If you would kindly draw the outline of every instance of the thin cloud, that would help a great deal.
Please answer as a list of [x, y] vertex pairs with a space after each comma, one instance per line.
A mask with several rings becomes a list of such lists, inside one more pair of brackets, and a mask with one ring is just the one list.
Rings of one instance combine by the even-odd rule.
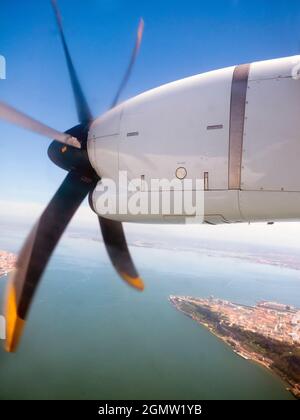
[[[283, 249], [289, 247], [300, 250], [300, 223], [278, 223], [270, 226], [265, 223], [257, 224], [239, 224], [212, 226], [204, 225], [159, 225], [137, 224], [126, 224], [125, 228], [128, 235], [139, 235], [142, 242], [145, 238], [145, 235], [151, 235], [151, 238], [157, 237], [157, 239], [172, 238], [180, 240], [197, 239], [230, 243], [234, 242], [246, 244], [276, 246], [280, 247]], [[33, 225], [43, 211], [44, 207], [42, 204], [33, 202], [0, 201], [0, 225], [22, 224]], [[88, 228], [89, 230], [94, 229], [95, 234], [99, 232], [99, 228], [96, 215], [92, 212], [88, 206], [83, 205], [79, 209], [74, 218], [71, 226], [74, 228]]]

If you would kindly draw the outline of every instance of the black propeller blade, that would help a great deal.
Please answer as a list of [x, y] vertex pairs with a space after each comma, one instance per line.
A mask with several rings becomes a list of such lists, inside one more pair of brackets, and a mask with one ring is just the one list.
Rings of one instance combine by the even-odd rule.
[[123, 280], [136, 289], [143, 291], [144, 289], [144, 284], [137, 271], [132, 260], [127, 244], [122, 223], [99, 217], [99, 222], [104, 242], [111, 261], [115, 269]]
[[[122, 223], [98, 217], [105, 245], [109, 256], [113, 265], [123, 280], [132, 286], [139, 290], [143, 290], [144, 286], [135, 268], [130, 255], [127, 244], [123, 228]], [[74, 68], [73, 64], [65, 38], [62, 23], [62, 19], [57, 4], [57, 0], [51, 0], [55, 13], [68, 67], [70, 78], [75, 99], [77, 105], [78, 117], [81, 123], [87, 123], [91, 118], [91, 114]], [[112, 107], [116, 105], [120, 96], [125, 88], [131, 74], [141, 45], [144, 27], [144, 22], [141, 18], [138, 28], [136, 41], [129, 64], [113, 102]]]
[[137, 32], [136, 41], [131, 57], [128, 67], [121, 82], [120, 86], [113, 100], [111, 107], [112, 108], [116, 106], [119, 100], [121, 95], [127, 84], [131, 75], [132, 71], [138, 55], [142, 41], [143, 34], [144, 30], [144, 21], [141, 17], [139, 24]]
[[[8, 106], [0, 103], [0, 116], [14, 123], [46, 135], [50, 135], [62, 142], [82, 149], [78, 150], [73, 148], [60, 147], [55, 140], [49, 148], [48, 153], [52, 161], [62, 168], [70, 171], [67, 176], [31, 232], [22, 249], [18, 259], [16, 269], [10, 278], [7, 292], [5, 310], [7, 322], [7, 329], [6, 350], [12, 352], [16, 350], [36, 289], [49, 260], [59, 240], [76, 211], [87, 195], [93, 191], [99, 179], [89, 162], [86, 149], [89, 126], [92, 121], [92, 115], [77, 76], [64, 35], [60, 14], [55, 0], [51, 0], [54, 9], [66, 59], [80, 124], [64, 133], [60, 133], [30, 118]], [[139, 290], [143, 290], [144, 285], [135, 268], [129, 252], [122, 224], [99, 217], [99, 221], [105, 245], [112, 263], [121, 277], [129, 284]], [[130, 75], [140, 47], [144, 24], [142, 20], [139, 26], [137, 39], [129, 65], [112, 106], [116, 105]]]
[[[131, 286], [140, 291], [144, 290], [144, 284], [142, 280], [139, 276], [132, 260], [128, 247], [123, 227], [121, 222], [113, 221], [102, 217], [98, 217], [100, 226], [107, 252], [112, 263], [121, 278]], [[129, 64], [113, 102], [111, 108], [116, 106], [122, 93], [126, 86], [131, 75], [141, 45], [144, 28], [144, 21], [141, 19], [138, 27], [135, 46], [134, 46]]]
[[92, 120], [92, 114], [90, 110], [78, 78], [69, 50], [64, 34], [62, 23], [62, 19], [58, 8], [56, 0], [51, 0], [51, 1], [55, 14], [60, 35], [63, 47], [68, 69], [72, 86], [77, 111], [78, 119], [81, 124], [89, 124]]
[[20, 253], [17, 263], [16, 268], [9, 281], [6, 299], [6, 306], [5, 310], [7, 325], [6, 350], [10, 352], [15, 351], [28, 313], [29, 308], [42, 275], [51, 256], [53, 251], [67, 226], [78, 208], [84, 199], [95, 186], [94, 180], [83, 178], [80, 175], [70, 172], [65, 179], [29, 235]]

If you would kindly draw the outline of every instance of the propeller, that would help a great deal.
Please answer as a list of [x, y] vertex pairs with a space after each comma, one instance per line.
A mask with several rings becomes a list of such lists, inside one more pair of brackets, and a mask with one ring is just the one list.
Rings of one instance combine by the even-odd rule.
[[[8, 105], [0, 103], [0, 118], [48, 137], [56, 139], [49, 145], [48, 154], [51, 160], [60, 167], [68, 171], [68, 174], [37, 222], [25, 242], [17, 260], [16, 267], [8, 282], [5, 303], [5, 310], [7, 325], [5, 348], [8, 352], [16, 351], [35, 293], [48, 262], [58, 242], [75, 213], [85, 198], [92, 193], [100, 179], [90, 164], [86, 150], [89, 127], [92, 122], [92, 115], [77, 75], [64, 34], [61, 17], [56, 0], [51, 0], [55, 15], [61, 39], [75, 101], [79, 125], [63, 133], [54, 130], [16, 110]], [[127, 244], [122, 223], [98, 217], [103, 239], [109, 258], [121, 278], [131, 286], [140, 291], [144, 289], [144, 285], [133, 263]], [[129, 79], [140, 48], [144, 26], [142, 19], [138, 28], [137, 38], [129, 64], [113, 102], [112, 106], [116, 105]], [[65, 143], [64, 148], [59, 143]]]
[[140, 49], [142, 41], [144, 29], [144, 21], [141, 17], [139, 24], [137, 32], [136, 41], [131, 57], [128, 67], [125, 73], [121, 83], [112, 103], [111, 108], [115, 107], [119, 101], [120, 97], [130, 78], [134, 65]]
[[16, 349], [33, 296], [42, 274], [49, 260], [51, 255], [64, 231], [70, 221], [78, 208], [88, 193], [96, 184], [91, 180], [82, 179], [79, 174], [70, 172], [67, 176], [29, 235], [21, 251], [16, 265], [16, 269], [9, 281], [6, 299], [6, 311], [7, 326], [6, 349], [13, 352]]
[[59, 31], [62, 43], [71, 83], [77, 111], [78, 119], [81, 124], [89, 124], [93, 118], [86, 99], [82, 89], [74, 66], [65, 37], [63, 29], [62, 20], [58, 7], [56, 0], [51, 0]]
[[127, 244], [122, 223], [99, 217], [98, 218], [103, 238], [108, 254], [113, 265], [121, 278], [131, 286], [141, 291], [144, 291], [144, 284], [142, 280], [139, 276], [132, 260]]
[[18, 125], [28, 130], [36, 133], [51, 139], [55, 138], [58, 141], [64, 144], [72, 146], [77, 148], [81, 148], [80, 142], [75, 138], [69, 134], [63, 133], [51, 128], [44, 124], [30, 117], [19, 111], [7, 104], [0, 102], [0, 118], [4, 120], [13, 124]]

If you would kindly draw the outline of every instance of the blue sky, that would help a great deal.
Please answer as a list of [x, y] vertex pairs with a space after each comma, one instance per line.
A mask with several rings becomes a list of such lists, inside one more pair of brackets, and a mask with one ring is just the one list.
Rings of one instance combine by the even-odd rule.
[[[132, 78], [124, 95], [123, 99], [164, 83], [198, 73], [235, 64], [297, 54], [300, 50], [300, 2], [277, 0], [226, 0], [212, 1], [190, 0], [139, 0], [59, 0], [66, 36], [85, 91], [95, 116], [105, 111], [113, 98], [130, 55], [139, 18], [143, 16], [146, 24], [142, 49]], [[0, 54], [5, 56], [7, 61], [7, 81], [0, 80], [0, 98], [57, 129], [66, 130], [77, 123], [74, 105], [61, 46], [49, 0], [2, 0], [0, 12], [1, 29], [0, 34]], [[63, 178], [65, 174], [48, 160], [47, 154], [48, 140], [0, 122], [0, 181], [2, 200], [47, 203]]]

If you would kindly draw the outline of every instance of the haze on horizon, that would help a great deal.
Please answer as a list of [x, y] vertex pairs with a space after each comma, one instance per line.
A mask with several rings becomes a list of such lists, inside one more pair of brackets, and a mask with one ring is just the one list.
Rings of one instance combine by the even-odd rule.
[[[128, 234], [140, 235], [140, 240], [143, 241], [151, 234], [151, 238], [159, 241], [166, 238], [175, 240], [181, 239], [183, 242], [190, 239], [202, 239], [212, 242], [251, 244], [249, 245], [280, 247], [284, 250], [290, 248], [296, 251], [300, 250], [300, 223], [296, 222], [282, 223], [278, 222], [273, 225], [268, 225], [265, 223], [220, 225], [216, 226], [206, 225], [158, 225], [136, 224], [125, 224], [125, 228]], [[6, 224], [8, 227], [14, 225], [24, 225], [29, 231], [42, 212], [46, 203], [25, 202], [0, 200], [0, 224]], [[90, 232], [95, 232], [96, 237], [99, 232], [97, 218], [88, 205], [83, 205], [79, 209], [71, 223], [70, 227], [74, 229], [81, 229]]]

